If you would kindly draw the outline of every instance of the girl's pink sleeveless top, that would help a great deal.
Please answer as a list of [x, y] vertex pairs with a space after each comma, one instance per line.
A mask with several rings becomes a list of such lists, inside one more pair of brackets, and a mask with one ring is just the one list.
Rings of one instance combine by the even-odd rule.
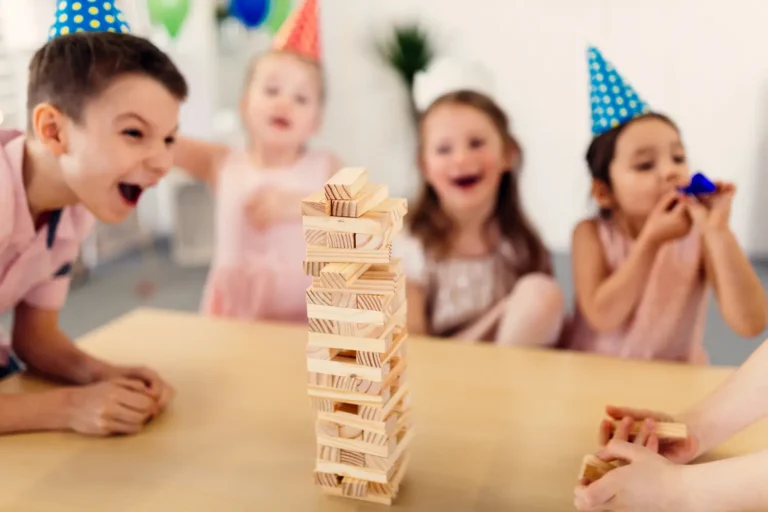
[[[702, 245], [700, 233], [693, 228], [687, 236], [664, 245], [658, 252], [644, 290], [634, 312], [620, 328], [610, 333], [597, 333], [590, 327], [577, 302], [573, 321], [565, 346], [567, 348], [626, 358], [708, 364], [708, 359], [703, 343], [707, 296], [707, 285], [702, 269]], [[613, 273], [628, 257], [633, 241], [609, 220], [597, 219], [598, 229], [606, 260]]]
[[[215, 190], [215, 218], [216, 230], [214, 254], [211, 269], [204, 293], [202, 311], [207, 314], [247, 320], [263, 319], [280, 321], [301, 322], [306, 320], [306, 290], [311, 284], [311, 278], [303, 274], [302, 262], [306, 253], [301, 219], [273, 225], [263, 230], [255, 230], [247, 220], [246, 209], [249, 200], [259, 188], [267, 186], [282, 187], [308, 195], [322, 188], [329, 175], [333, 157], [324, 151], [310, 150], [291, 169], [268, 171], [254, 168], [246, 152], [241, 150], [232, 152], [219, 172]], [[295, 206], [298, 212], [301, 205], [297, 202]]]

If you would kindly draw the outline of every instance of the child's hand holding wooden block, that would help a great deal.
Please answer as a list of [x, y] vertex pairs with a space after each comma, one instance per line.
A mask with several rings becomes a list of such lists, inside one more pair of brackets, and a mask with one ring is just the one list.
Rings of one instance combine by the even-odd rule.
[[[591, 454], [584, 457], [578, 478], [583, 484], [588, 484], [598, 480], [610, 471], [626, 464], [624, 461], [615, 461], [607, 462], [601, 459], [597, 455]], [[665, 422], [655, 422], [653, 430], [651, 434], [657, 438], [659, 443], [677, 441], [681, 441], [688, 438], [688, 429], [686, 425], [681, 423]], [[629, 434], [627, 439], [621, 439], [627, 441], [632, 442], [640, 431], [643, 425], [643, 421], [635, 421]], [[614, 431], [619, 427], [620, 421], [613, 421]]]

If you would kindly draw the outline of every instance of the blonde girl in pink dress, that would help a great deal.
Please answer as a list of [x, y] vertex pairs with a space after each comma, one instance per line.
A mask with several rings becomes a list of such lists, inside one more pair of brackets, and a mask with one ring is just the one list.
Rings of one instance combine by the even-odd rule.
[[719, 182], [715, 192], [705, 198], [682, 194], [679, 190], [690, 182], [691, 174], [679, 130], [669, 118], [652, 112], [594, 47], [589, 60], [592, 74], [593, 140], [586, 156], [592, 177], [592, 193], [601, 210], [600, 216], [580, 222], [573, 233], [572, 252], [576, 297], [575, 317], [565, 344], [568, 348], [628, 358], [707, 364], [708, 359], [703, 343], [707, 289], [713, 287], [724, 319], [735, 332], [746, 337], [754, 337], [765, 329], [768, 307], [765, 294], [758, 278], [729, 227], [729, 216], [735, 188], [732, 184]]
[[[176, 144], [176, 165], [211, 184], [215, 194], [216, 238], [213, 260], [202, 302], [202, 311], [207, 314], [244, 320], [264, 319], [289, 322], [306, 321], [306, 290], [311, 284], [310, 278], [303, 274], [305, 247], [300, 210], [300, 200], [321, 188], [330, 176], [340, 168], [340, 162], [331, 152], [308, 148], [308, 141], [320, 127], [325, 93], [321, 69], [317, 59], [317, 40], [304, 37], [292, 38], [288, 33], [285, 46], [272, 50], [254, 61], [241, 102], [243, 119], [248, 131], [249, 143], [247, 148], [239, 149], [183, 138]], [[314, 33], [314, 12], [311, 1], [296, 13], [304, 21], [292, 26], [303, 34]]]

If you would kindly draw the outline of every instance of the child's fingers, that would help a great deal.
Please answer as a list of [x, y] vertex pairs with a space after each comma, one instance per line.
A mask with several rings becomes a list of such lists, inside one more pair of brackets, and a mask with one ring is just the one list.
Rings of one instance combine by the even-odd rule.
[[634, 443], [643, 446], [645, 446], [650, 437], [653, 432], [654, 426], [654, 421], [651, 419], [645, 419], [642, 423], [637, 433], [634, 438]]
[[643, 420], [647, 418], [651, 418], [658, 421], [671, 421], [671, 417], [665, 414], [645, 409], [638, 409], [608, 405], [606, 408], [606, 413], [614, 419], [619, 420], [623, 419], [625, 417], [630, 417], [636, 420]]
[[612, 437], [613, 433], [613, 423], [609, 420], [603, 420], [600, 425], [598, 440], [599, 445], [602, 446], [606, 445]]
[[612, 439], [615, 440], [624, 441], [628, 441], [632, 433], [635, 421], [632, 417], [627, 416], [622, 419], [616, 427]]
[[681, 197], [680, 193], [676, 191], [672, 191], [661, 198], [657, 204], [655, 210], [658, 214], [659, 213], [671, 210], [677, 203]]
[[658, 438], [655, 434], [651, 434], [648, 439], [645, 445], [646, 447], [656, 453], [659, 453], [660, 443]]

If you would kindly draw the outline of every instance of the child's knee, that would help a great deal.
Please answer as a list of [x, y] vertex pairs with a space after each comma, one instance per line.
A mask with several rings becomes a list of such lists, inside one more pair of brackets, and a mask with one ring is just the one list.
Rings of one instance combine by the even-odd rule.
[[561, 288], [554, 278], [545, 274], [537, 273], [532, 273], [524, 276], [518, 280], [513, 291], [513, 296], [517, 299], [525, 301], [529, 305], [537, 305], [537, 308], [543, 316], [558, 318], [563, 315], [565, 308], [565, 299]]

